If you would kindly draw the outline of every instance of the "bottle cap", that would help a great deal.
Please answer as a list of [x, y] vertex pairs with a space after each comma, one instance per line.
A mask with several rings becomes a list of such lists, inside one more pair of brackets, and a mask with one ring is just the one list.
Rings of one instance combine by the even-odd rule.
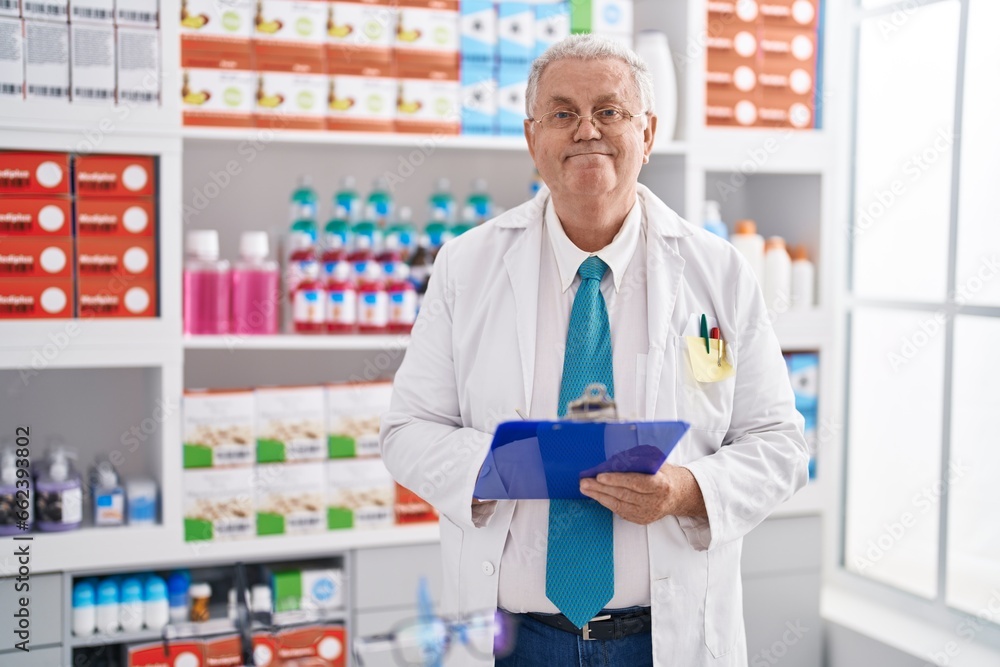
[[210, 598], [212, 594], [211, 586], [207, 583], [201, 582], [196, 583], [191, 583], [189, 590], [189, 594], [192, 599]]
[[118, 476], [112, 464], [108, 461], [101, 461], [95, 466], [94, 473], [94, 482], [97, 487], [103, 489], [112, 489], [118, 485]]
[[705, 208], [704, 217], [705, 221], [713, 222], [717, 222], [721, 221], [721, 213], [720, 202], [712, 200], [707, 200], [705, 203]]
[[55, 450], [52, 454], [49, 470], [49, 475], [53, 481], [60, 482], [64, 481], [68, 478], [69, 472], [69, 462], [66, 457], [64, 452], [60, 450]]
[[289, 248], [293, 251], [309, 248], [313, 245], [313, 240], [309, 234], [301, 231], [293, 231], [289, 236]]
[[81, 581], [76, 584], [73, 589], [72, 604], [73, 608], [80, 607], [94, 606], [96, 600], [96, 596], [93, 584], [88, 581]]
[[187, 233], [186, 240], [186, 247], [188, 254], [200, 259], [211, 260], [217, 260], [219, 257], [219, 238], [217, 230], [192, 230]]
[[121, 602], [125, 603], [132, 602], [141, 602], [143, 599], [143, 590], [142, 585], [139, 579], [135, 577], [128, 577], [123, 582], [121, 588]]
[[101, 581], [97, 590], [97, 605], [108, 605], [112, 604], [117, 605], [119, 601], [119, 591], [117, 583], [112, 576]]
[[805, 260], [809, 259], [808, 251], [805, 245], [792, 246], [791, 253], [792, 259], [798, 261]]
[[765, 243], [765, 251], [775, 250], [779, 249], [787, 251], [785, 241], [782, 237], [776, 236], [772, 236], [767, 239]]
[[354, 189], [356, 186], [356, 178], [352, 175], [345, 175], [341, 180], [341, 188], [347, 190]]
[[398, 217], [401, 222], [410, 222], [412, 219], [412, 208], [408, 206], [402, 206], [399, 208]]
[[184, 593], [188, 592], [189, 582], [188, 576], [182, 571], [178, 570], [171, 573], [168, 579], [168, 588], [171, 594]]
[[488, 187], [486, 179], [480, 177], [476, 178], [472, 181], [471, 190], [474, 193], [485, 193]]
[[449, 192], [451, 188], [450, 180], [446, 177], [442, 177], [437, 180], [436, 187], [436, 192]]
[[243, 258], [248, 259], [265, 259], [269, 252], [269, 243], [267, 233], [262, 231], [250, 231], [241, 233], [240, 242], [240, 253]]
[[475, 223], [477, 216], [475, 207], [471, 205], [465, 205], [463, 208], [462, 220], [468, 223]]
[[735, 224], [735, 234], [740, 235], [749, 235], [756, 234], [757, 230], [755, 221], [751, 219], [743, 219], [737, 221]]
[[167, 599], [167, 586], [163, 579], [154, 575], [146, 578], [144, 593], [144, 598], [146, 602], [158, 601]]
[[0, 482], [11, 487], [16, 484], [16, 457], [13, 449], [4, 449], [0, 455]]
[[404, 281], [410, 276], [410, 267], [406, 264], [402, 262], [394, 263], [393, 270], [391, 278], [395, 281]]
[[333, 280], [340, 282], [345, 282], [350, 278], [351, 272], [350, 265], [346, 262], [338, 262], [334, 267], [332, 275]]
[[270, 612], [272, 607], [272, 593], [271, 588], [267, 585], [259, 584], [253, 586], [251, 590], [251, 611], [256, 612]]

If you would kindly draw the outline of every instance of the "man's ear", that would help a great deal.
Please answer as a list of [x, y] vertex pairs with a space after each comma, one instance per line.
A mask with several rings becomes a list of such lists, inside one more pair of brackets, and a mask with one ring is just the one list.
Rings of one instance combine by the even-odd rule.
[[644, 150], [644, 163], [648, 163], [650, 153], [653, 147], [657, 122], [657, 116], [651, 112], [646, 115], [647, 121], [643, 134]]
[[535, 125], [534, 121], [525, 118], [523, 122], [524, 133], [529, 153], [534, 162], [534, 143], [535, 135], [533, 126]]

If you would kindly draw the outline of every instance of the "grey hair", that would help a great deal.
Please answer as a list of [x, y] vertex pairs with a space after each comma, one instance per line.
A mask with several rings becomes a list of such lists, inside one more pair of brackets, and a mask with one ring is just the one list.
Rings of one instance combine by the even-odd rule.
[[636, 87], [644, 112], [653, 110], [654, 95], [652, 80], [648, 66], [644, 60], [633, 51], [617, 41], [602, 36], [591, 34], [578, 34], [570, 36], [551, 46], [532, 63], [526, 89], [525, 106], [527, 117], [532, 117], [532, 110], [536, 101], [538, 85], [544, 70], [553, 62], [566, 59], [593, 60], [615, 59], [625, 63], [629, 69]]

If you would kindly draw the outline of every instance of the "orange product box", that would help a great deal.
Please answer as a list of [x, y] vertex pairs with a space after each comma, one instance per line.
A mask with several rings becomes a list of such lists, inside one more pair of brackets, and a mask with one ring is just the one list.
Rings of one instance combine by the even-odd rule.
[[325, 30], [327, 67], [330, 74], [351, 74], [369, 76], [393, 76], [393, 47], [396, 38], [397, 12], [394, 3], [389, 0], [336, 0], [329, 3]]
[[758, 20], [760, 14], [758, 2], [746, 2], [738, 0], [707, 0], [708, 31], [710, 35], [721, 26], [735, 23], [752, 24]]
[[258, 0], [257, 9], [254, 20], [253, 51], [257, 69], [261, 71], [308, 73], [325, 73], [325, 46], [328, 3], [320, 0]]
[[12, 236], [0, 239], [0, 279], [28, 277], [63, 277], [70, 278], [72, 274], [72, 267], [70, 259], [72, 255], [73, 239], [69, 237], [41, 237]]
[[401, 78], [428, 78], [442, 80], [459, 80], [459, 23], [458, 2], [451, 0], [400, 0], [395, 45], [397, 75]]
[[79, 199], [92, 196], [111, 197], [132, 197], [153, 196], [156, 190], [155, 181], [155, 168], [154, 157], [148, 156], [107, 155], [77, 156], [75, 162], [76, 193]]
[[758, 125], [773, 127], [787, 127], [797, 129], [812, 129], [815, 123], [813, 103], [810, 99], [802, 100], [797, 96], [780, 93], [772, 93], [764, 92], [761, 96], [758, 111], [759, 118]]
[[204, 640], [204, 664], [200, 667], [242, 667], [244, 664], [241, 653], [241, 641], [238, 635], [233, 634]]
[[818, 25], [819, 0], [758, 0], [759, 14], [758, 22], [767, 25], [774, 25], [795, 26], [805, 28], [814, 28]]
[[248, 70], [205, 68], [187, 68], [182, 71], [181, 105], [184, 125], [242, 127], [250, 127], [254, 125], [255, 96], [258, 79], [258, 73]]
[[397, 483], [395, 505], [396, 523], [401, 524], [436, 521], [438, 517], [436, 510], [426, 501], [415, 493]]
[[126, 653], [126, 667], [204, 667], [204, 645], [201, 641], [181, 640], [183, 641], [161, 642], [128, 646]]
[[182, 67], [216, 67], [226, 69], [251, 69], [251, 37], [254, 25], [254, 2], [250, 0], [228, 0], [223, 4], [210, 0], [182, 0], [180, 22]]
[[408, 78], [398, 80], [396, 112], [394, 127], [397, 132], [408, 133], [459, 134], [461, 129], [460, 101], [461, 95], [459, 82], [429, 78]]
[[716, 90], [709, 88], [706, 95], [705, 113], [706, 117], [706, 124], [714, 126], [728, 126], [749, 127], [757, 125], [759, 115], [759, 95], [756, 90], [746, 93], [734, 89], [728, 90]]
[[0, 319], [20, 319], [65, 318], [72, 317], [73, 311], [72, 297], [74, 292], [72, 278], [0, 278]]
[[281, 667], [282, 662], [279, 656], [279, 651], [277, 637], [268, 632], [255, 632], [252, 637], [252, 641], [253, 653], [256, 667]]
[[28, 195], [43, 194], [70, 194], [70, 176], [69, 155], [64, 153], [1, 151], [0, 156], [0, 194]]
[[76, 259], [77, 276], [81, 279], [89, 277], [122, 276], [130, 278], [155, 278], [156, 271], [155, 239], [151, 237], [119, 238], [85, 237], [77, 238]]
[[145, 317], [156, 317], [158, 297], [157, 284], [153, 279], [131, 278], [123, 276], [89, 277], [80, 278], [77, 283], [77, 316], [81, 318], [93, 317], [98, 318]]
[[103, 237], [151, 237], [155, 235], [156, 221], [156, 210], [154, 200], [145, 198], [128, 199], [92, 198], [78, 200], [76, 204], [76, 233], [78, 237], [96, 236]]
[[277, 637], [278, 657], [282, 664], [291, 665], [309, 665], [309, 667], [346, 667], [347, 645], [346, 629], [342, 625], [319, 624], [300, 627], [279, 632]]
[[766, 63], [769, 68], [778, 66], [783, 63], [806, 68], [811, 71], [815, 70], [817, 36], [815, 30], [769, 26], [762, 26], [758, 33], [759, 41], [758, 47], [761, 54], [761, 64]]
[[71, 236], [72, 232], [71, 202], [70, 197], [0, 197], [0, 236]]

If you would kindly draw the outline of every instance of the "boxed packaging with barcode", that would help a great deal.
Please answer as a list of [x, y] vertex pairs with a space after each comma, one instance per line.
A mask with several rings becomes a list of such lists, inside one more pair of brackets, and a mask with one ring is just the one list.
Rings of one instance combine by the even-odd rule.
[[72, 23], [71, 28], [71, 65], [72, 99], [74, 103], [87, 103], [114, 104], [116, 91], [114, 42], [115, 38], [114, 28], [110, 25], [89, 25], [85, 23]]
[[255, 457], [254, 422], [254, 394], [252, 390], [189, 390], [184, 392], [183, 415], [183, 468], [198, 468], [253, 465]]
[[257, 535], [300, 534], [323, 532], [326, 528], [326, 480], [324, 463], [318, 462], [266, 464], [256, 466], [257, 518]]
[[[24, 96], [24, 51], [23, 24], [21, 20], [15, 18], [11, 19], [0, 17], [0, 44], [6, 45], [0, 51], [0, 100], [21, 100]], [[16, 0], [12, 3], [16, 12], [18, 6]], [[11, 0], [0, 0], [0, 7], [5, 2], [11, 2]]]
[[52, 21], [59, 21], [64, 23], [68, 21], [68, 0], [22, 0], [22, 12], [21, 14], [24, 19], [40, 19]]
[[324, 422], [324, 388], [320, 386], [286, 387], [260, 388], [255, 390], [256, 415], [257, 463], [277, 463], [284, 462], [317, 461], [327, 458]]
[[158, 106], [160, 101], [160, 92], [159, 31], [155, 29], [118, 27], [117, 32], [116, 54], [117, 74], [117, 100], [119, 104], [125, 104], [147, 106]]
[[115, 21], [117, 25], [126, 25], [156, 27], [158, 23], [158, 0], [115, 0]]
[[70, 90], [69, 36], [69, 27], [67, 23], [53, 23], [31, 20], [25, 20], [25, 77], [27, 98], [68, 102]]
[[69, 12], [71, 24], [80, 21], [99, 22], [109, 24], [113, 24], [114, 20], [114, 0], [70, 0], [70, 8]]
[[0, 0], [0, 16], [19, 17], [21, 16], [21, 11], [20, 0]]
[[328, 461], [326, 465], [327, 481], [327, 528], [331, 530], [357, 528], [382, 528], [394, 526], [395, 520], [396, 485], [380, 457], [359, 459], [339, 459]]
[[183, 474], [183, 508], [185, 541], [247, 539], [256, 535], [255, 494], [255, 474], [253, 468], [232, 468], [228, 469], [213, 469], [185, 470]]
[[391, 382], [373, 382], [369, 383], [347, 383], [326, 385], [326, 413], [328, 457], [333, 458], [379, 455], [379, 432], [381, 415], [389, 409], [392, 387]]

